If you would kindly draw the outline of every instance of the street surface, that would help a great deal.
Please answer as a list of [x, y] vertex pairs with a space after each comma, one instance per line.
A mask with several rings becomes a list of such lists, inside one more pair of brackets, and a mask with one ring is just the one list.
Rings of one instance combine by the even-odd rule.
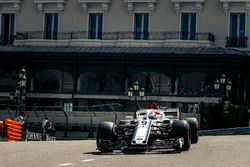
[[210, 136], [200, 137], [200, 140], [198, 144], [194, 144], [189, 151], [178, 153], [170, 150], [158, 151], [153, 151], [142, 153], [121, 153], [120, 151], [116, 151], [113, 153], [102, 154], [96, 150], [95, 140], [69, 141], [49, 141], [45, 142], [43, 141], [15, 142], [17, 143], [0, 142], [0, 167], [64, 167], [123, 167], [250, 167], [250, 135], [244, 136]]

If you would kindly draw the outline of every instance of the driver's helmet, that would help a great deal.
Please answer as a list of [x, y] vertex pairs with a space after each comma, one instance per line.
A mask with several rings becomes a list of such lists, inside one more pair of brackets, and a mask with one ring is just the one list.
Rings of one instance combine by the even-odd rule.
[[151, 112], [150, 112], [148, 117], [151, 119], [157, 119], [157, 115], [158, 116], [162, 114], [158, 111], [153, 111]]

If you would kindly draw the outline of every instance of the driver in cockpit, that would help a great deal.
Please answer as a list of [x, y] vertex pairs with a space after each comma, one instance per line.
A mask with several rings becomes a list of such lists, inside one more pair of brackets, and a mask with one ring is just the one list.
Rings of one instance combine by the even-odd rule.
[[161, 113], [157, 111], [152, 111], [153, 112], [150, 112], [148, 117], [150, 118], [148, 119], [157, 119], [157, 118]]

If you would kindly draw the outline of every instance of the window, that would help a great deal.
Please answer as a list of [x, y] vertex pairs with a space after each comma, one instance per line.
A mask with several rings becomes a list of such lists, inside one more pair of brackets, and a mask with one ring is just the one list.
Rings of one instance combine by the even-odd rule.
[[[159, 94], [163, 95], [170, 94], [171, 92], [171, 82], [170, 78], [166, 75], [156, 72], [150, 71], [152, 72], [147, 71], [143, 71], [145, 72], [133, 73], [133, 75], [127, 79], [127, 84], [129, 87], [134, 84], [132, 83], [135, 81], [139, 81], [140, 85], [141, 86], [145, 88], [145, 92], [150, 94], [161, 95]], [[137, 69], [133, 69], [134, 72]]]
[[15, 29], [15, 14], [2, 14], [2, 22], [1, 27], [2, 33], [1, 31], [2, 40], [2, 44], [6, 45], [9, 44], [13, 43], [14, 39]]
[[3, 70], [5, 69], [0, 69], [0, 91], [14, 91], [16, 88], [16, 73], [15, 71]]
[[91, 92], [95, 93], [106, 92], [113, 92], [111, 93], [117, 92], [121, 92], [121, 81], [122, 79], [120, 73], [116, 72], [119, 70], [115, 70], [116, 68], [115, 69], [114, 67], [114, 72], [109, 71], [105, 71], [103, 68], [103, 71], [93, 72], [82, 73], [78, 79], [77, 87], [77, 91], [82, 92]]
[[90, 14], [89, 15], [89, 39], [102, 39], [103, 25], [103, 14], [101, 13], [92, 13]]
[[67, 72], [64, 72], [59, 70], [55, 70], [51, 69], [52, 70], [46, 70], [35, 73], [35, 74], [32, 79], [31, 82], [30, 90], [32, 91], [36, 91], [55, 92], [72, 92], [73, 90], [73, 78], [71, 74]]
[[149, 14], [147, 13], [136, 13], [134, 17], [135, 22], [134, 26], [134, 30], [135, 34], [134, 35], [134, 39], [142, 39], [146, 40], [148, 39], [148, 35], [149, 19]]
[[73, 110], [73, 103], [69, 101], [65, 101], [67, 102], [64, 102], [64, 111], [67, 112], [72, 112]]
[[227, 46], [236, 47], [246, 47], [246, 40], [247, 42], [245, 35], [245, 13], [231, 13], [230, 16], [230, 28], [229, 37], [227, 37]]
[[58, 14], [56, 13], [46, 13], [45, 16], [45, 38], [48, 39], [57, 39], [58, 27]]
[[195, 40], [196, 38], [195, 39], [196, 31], [196, 13], [182, 13], [181, 24], [181, 39], [184, 40]]

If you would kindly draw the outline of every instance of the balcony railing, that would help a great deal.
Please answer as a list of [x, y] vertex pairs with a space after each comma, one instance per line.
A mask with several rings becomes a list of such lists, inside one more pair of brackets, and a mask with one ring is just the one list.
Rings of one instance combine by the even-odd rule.
[[[43, 32], [39, 31], [33, 31], [31, 32], [17, 32], [16, 35], [16, 40], [37, 39], [53, 39], [62, 40], [83, 39], [91, 39], [112, 40], [127, 40], [131, 39], [136, 40], [177, 40], [182, 39], [183, 32], [151, 32], [147, 33], [143, 32], [144, 33], [126, 32], [98, 32], [95, 34], [85, 31], [70, 32], [50, 33], [50, 36], [53, 36], [53, 38], [48, 38], [48, 33]], [[214, 35], [210, 33], [191, 33], [187, 35], [193, 37], [193, 38], [189, 40], [205, 40], [213, 42], [215, 41]]]
[[227, 35], [226, 40], [226, 47], [235, 47], [246, 48], [247, 46], [247, 37], [228, 37]]

